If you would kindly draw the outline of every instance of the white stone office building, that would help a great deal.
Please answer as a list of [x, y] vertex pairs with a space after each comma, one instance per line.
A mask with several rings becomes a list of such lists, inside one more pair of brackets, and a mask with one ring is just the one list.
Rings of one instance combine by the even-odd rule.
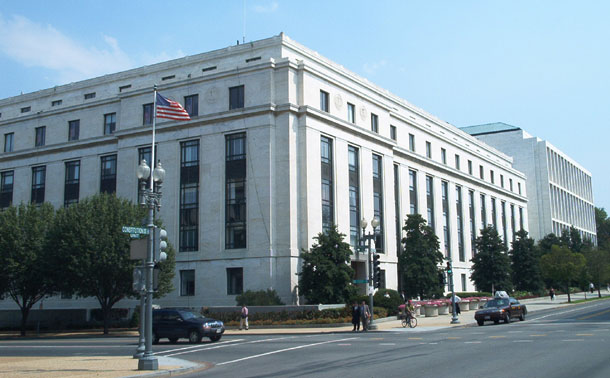
[[528, 196], [528, 218], [530, 222], [529, 232], [531, 237], [537, 240], [552, 232], [558, 236], [573, 225], [580, 233], [582, 238], [587, 238], [597, 245], [595, 215], [595, 208], [593, 200], [592, 181], [591, 173], [575, 161], [547, 141], [535, 137], [518, 127], [502, 123], [493, 123], [466, 127], [461, 129], [514, 158], [514, 167], [525, 174], [527, 178], [526, 184]]
[[[508, 242], [518, 228], [528, 228], [525, 176], [512, 167], [512, 158], [280, 34], [271, 38], [0, 100], [0, 134], [4, 139], [4, 151], [0, 154], [1, 204], [48, 201], [59, 208], [103, 190], [137, 201], [138, 189], [135, 173], [139, 161], [150, 156], [153, 84], [165, 96], [185, 104], [192, 121], [157, 121], [157, 154], [167, 172], [160, 215], [177, 252], [175, 291], [158, 302], [165, 306], [235, 305], [235, 295], [246, 290], [275, 289], [285, 303], [296, 303], [301, 250], [309, 248], [317, 234], [334, 222], [352, 244], [357, 243], [361, 219], [371, 220], [375, 216], [382, 220], [376, 250], [381, 253], [384, 286], [397, 289], [397, 256], [402, 225], [408, 213], [421, 213], [432, 225], [441, 241], [442, 249], [454, 261], [456, 290], [473, 290], [469, 275], [472, 241], [482, 227], [493, 223]], [[364, 278], [364, 255], [355, 253], [353, 263], [358, 279]], [[55, 298], [44, 306], [77, 306], [68, 299]], [[79, 305], [98, 306], [94, 301], [80, 300]]]

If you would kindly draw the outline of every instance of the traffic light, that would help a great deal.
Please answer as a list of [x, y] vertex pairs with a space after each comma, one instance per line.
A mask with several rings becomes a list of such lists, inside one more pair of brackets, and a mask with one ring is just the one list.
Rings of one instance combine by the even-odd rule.
[[167, 231], [158, 227], [154, 227], [154, 262], [161, 262], [167, 260], [167, 255], [165, 251], [167, 247]]
[[374, 254], [373, 257], [373, 275], [374, 287], [376, 288], [380, 288], [381, 278], [380, 259], [380, 255], [378, 254]]
[[446, 264], [446, 270], [448, 275], [452, 275], [452, 267], [450, 262], [448, 261]]

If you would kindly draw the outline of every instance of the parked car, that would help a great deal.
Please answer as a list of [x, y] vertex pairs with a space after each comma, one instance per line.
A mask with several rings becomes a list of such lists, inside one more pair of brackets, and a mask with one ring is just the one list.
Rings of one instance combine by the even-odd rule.
[[203, 337], [209, 337], [212, 342], [219, 341], [225, 330], [223, 322], [210, 318], [206, 318], [200, 314], [187, 310], [167, 309], [153, 310], [153, 344], [157, 344], [161, 338], [168, 338], [171, 343], [175, 343], [181, 338], [187, 338], [190, 343], [199, 343]]
[[525, 316], [527, 313], [527, 309], [525, 305], [519, 303], [519, 301], [511, 297], [506, 298], [495, 298], [489, 301], [480, 309], [475, 314], [475, 319], [480, 327], [483, 325], [485, 321], [493, 321], [496, 325], [501, 320], [509, 324], [512, 318], [518, 318], [522, 321], [525, 320]]

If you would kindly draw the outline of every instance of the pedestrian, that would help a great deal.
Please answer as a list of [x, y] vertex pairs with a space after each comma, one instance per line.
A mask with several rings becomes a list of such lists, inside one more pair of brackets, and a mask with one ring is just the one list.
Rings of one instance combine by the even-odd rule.
[[589, 285], [590, 293], [592, 294], [594, 291], [594, 285], [591, 281]]
[[608, 283], [607, 286], [607, 291], [610, 292], [610, 283]]
[[[457, 295], [453, 296], [456, 297], [453, 299], [452, 297], [452, 303], [454, 299], [455, 301], [455, 309], [456, 315], [457, 315], [461, 314], [460, 305], [459, 307], [459, 302], [461, 302], [461, 298]], [[453, 302], [452, 305], [453, 307]]]
[[240, 318], [241, 316], [239, 330], [242, 330], [245, 324], [245, 330], [247, 330], [249, 329], [248, 318], [249, 311], [245, 304], [243, 304], [241, 309]]
[[370, 312], [369, 307], [363, 299], [359, 308], [360, 314], [360, 320], [362, 324], [362, 331], [365, 332], [368, 330], [368, 324], [371, 316]]
[[360, 330], [360, 309], [358, 305], [357, 301], [354, 301], [352, 307], [352, 320], [353, 328], [352, 332], [355, 332]]
[[555, 290], [551, 287], [549, 291], [549, 295], [552, 302], [555, 298]]

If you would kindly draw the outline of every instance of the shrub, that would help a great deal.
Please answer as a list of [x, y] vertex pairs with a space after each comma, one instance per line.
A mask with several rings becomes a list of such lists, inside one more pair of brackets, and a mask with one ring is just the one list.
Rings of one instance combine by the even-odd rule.
[[375, 309], [380, 308], [384, 308], [389, 316], [398, 314], [398, 306], [404, 303], [403, 302], [399, 294], [396, 290], [386, 289], [379, 289], [374, 296], [374, 303]]
[[241, 306], [245, 304], [249, 306], [265, 306], [284, 305], [275, 290], [270, 289], [266, 290], [254, 291], [249, 290], [237, 296], [236, 299], [237, 305]]

